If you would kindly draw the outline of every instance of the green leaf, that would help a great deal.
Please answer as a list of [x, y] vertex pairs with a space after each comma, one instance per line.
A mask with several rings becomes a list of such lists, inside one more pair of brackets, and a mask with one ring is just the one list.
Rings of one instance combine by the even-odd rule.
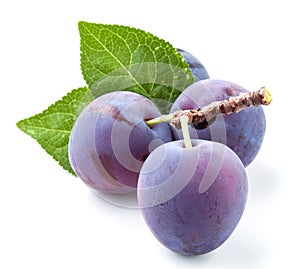
[[79, 29], [81, 40], [81, 67], [83, 75], [93, 94], [96, 98], [104, 93], [121, 90], [126, 90], [136, 92], [153, 100], [164, 113], [169, 113], [168, 109], [170, 105], [184, 89], [194, 81], [192, 74], [186, 62], [179, 52], [167, 42], [147, 32], [137, 29], [125, 26], [97, 24], [84, 22], [79, 22]]
[[26, 119], [20, 121], [16, 124], [21, 130], [36, 140], [46, 151], [49, 154], [65, 169], [71, 173], [74, 174], [69, 162], [68, 155], [68, 144], [71, 131], [76, 119], [85, 106], [93, 100], [94, 98], [91, 92], [87, 87], [83, 87], [74, 90], [69, 93], [60, 100], [55, 103], [42, 112]]

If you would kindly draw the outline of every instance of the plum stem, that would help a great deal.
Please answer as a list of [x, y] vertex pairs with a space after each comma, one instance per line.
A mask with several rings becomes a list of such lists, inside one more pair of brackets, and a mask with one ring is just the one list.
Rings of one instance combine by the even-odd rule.
[[146, 124], [150, 127], [163, 122], [171, 122], [173, 119], [174, 117], [172, 112], [171, 114], [163, 115], [159, 117], [149, 120], [146, 121]]
[[188, 123], [189, 119], [187, 115], [184, 115], [180, 116], [180, 122], [182, 130], [183, 137], [184, 141], [184, 144], [186, 148], [191, 148], [192, 146], [192, 145], [191, 141], [188, 127]]
[[176, 128], [181, 128], [181, 122], [180, 117], [184, 115], [188, 116], [188, 124], [193, 124], [196, 126], [202, 123], [209, 122], [217, 116], [220, 115], [228, 115], [232, 113], [237, 113], [247, 108], [260, 106], [261, 105], [269, 105], [272, 101], [273, 98], [271, 94], [265, 87], [261, 87], [259, 90], [245, 93], [241, 93], [241, 94], [237, 96], [231, 97], [227, 100], [217, 101], [198, 109], [179, 110], [173, 113], [149, 120], [145, 121], [148, 126], [152, 126], [159, 123], [166, 122], [171, 123], [169, 124]]

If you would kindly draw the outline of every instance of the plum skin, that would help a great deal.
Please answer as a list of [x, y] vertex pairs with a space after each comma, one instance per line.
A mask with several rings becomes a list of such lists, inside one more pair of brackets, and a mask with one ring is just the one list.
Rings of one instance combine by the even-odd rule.
[[[207, 128], [202, 130], [196, 130], [191, 126], [189, 129], [192, 138], [196, 138], [215, 141], [222, 143], [230, 147], [240, 158], [245, 166], [246, 167], [255, 159], [261, 147], [264, 137], [266, 126], [266, 121], [263, 109], [262, 107], [257, 107], [253, 108], [248, 108], [239, 112], [224, 116], [218, 116], [216, 120]], [[171, 109], [171, 112], [181, 109], [195, 109], [209, 104], [215, 101], [228, 100], [230, 96], [235, 96], [249, 91], [234, 83], [222, 80], [212, 79], [206, 79], [193, 84], [183, 91], [175, 101]], [[174, 135], [178, 139], [182, 138], [181, 132], [173, 129]]]
[[[246, 204], [248, 188], [246, 171], [242, 163], [235, 153], [225, 145], [215, 142], [200, 140], [192, 140], [193, 148], [184, 148], [182, 141], [175, 141], [162, 145], [151, 153], [141, 169], [138, 185], [138, 201], [145, 221], [156, 238], [169, 249], [177, 253], [188, 256], [205, 254], [217, 248], [227, 240], [237, 225], [243, 213]], [[213, 178], [208, 179], [206, 175], [213, 174], [218, 170]], [[211, 171], [206, 174], [210, 161]], [[210, 181], [205, 183], [204, 179]]]
[[109, 193], [126, 193], [136, 191], [137, 182], [140, 169], [144, 161], [151, 151], [160, 144], [167, 142], [172, 141], [172, 136], [168, 123], [159, 124], [150, 128], [146, 124], [144, 120], [160, 116], [159, 111], [151, 101], [143, 96], [132, 92], [120, 91], [102, 95], [90, 103], [80, 114], [73, 126], [69, 142], [69, 158], [71, 166], [76, 174], [83, 180], [86, 185], [96, 190]]
[[182, 56], [186, 61], [189, 66], [189, 67], [192, 72], [194, 78], [194, 82], [210, 78], [209, 77], [209, 75], [206, 69], [202, 63], [194, 56], [188, 52], [184, 50], [178, 48], [177, 50]]

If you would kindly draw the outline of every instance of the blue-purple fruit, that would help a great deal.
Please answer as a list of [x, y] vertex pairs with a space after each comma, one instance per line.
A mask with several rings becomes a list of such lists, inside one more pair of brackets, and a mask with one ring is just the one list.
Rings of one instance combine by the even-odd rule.
[[[254, 159], [260, 150], [264, 137], [266, 126], [266, 122], [264, 112], [262, 107], [257, 107], [255, 108], [248, 108], [239, 112], [224, 116], [219, 116], [210, 124], [208, 128], [202, 129], [192, 128], [191, 125], [189, 129], [191, 138], [198, 138], [222, 143], [230, 147], [239, 157], [245, 166], [248, 166]], [[196, 82], [183, 91], [175, 101], [171, 109], [171, 112], [178, 110], [203, 108], [202, 107], [215, 101], [228, 100], [230, 97], [240, 95], [238, 94], [248, 92], [248, 90], [234, 83], [222, 80], [210, 79], [209, 79]], [[180, 131], [177, 131], [175, 136], [181, 139], [182, 135]]]
[[182, 141], [174, 141], [160, 146], [151, 153], [145, 162], [141, 170], [138, 185], [138, 201], [145, 221], [157, 239], [167, 248], [177, 253], [187, 256], [205, 254], [215, 249], [224, 243], [232, 233], [237, 225], [244, 211], [247, 195], [247, 178], [244, 166], [235, 153], [228, 147], [220, 143], [201, 140], [192, 140], [193, 147], [185, 148]]
[[164, 123], [158, 124], [150, 128], [146, 125], [145, 120], [154, 118], [160, 116], [159, 111], [151, 101], [143, 96], [132, 92], [120, 91], [102, 95], [89, 104], [81, 113], [76, 121], [71, 133], [69, 144], [69, 157], [71, 165], [75, 173], [90, 187], [100, 191], [112, 193], [124, 193], [135, 191], [140, 170], [149, 153], [159, 145], [166, 142], [172, 141], [172, 135], [168, 124]]

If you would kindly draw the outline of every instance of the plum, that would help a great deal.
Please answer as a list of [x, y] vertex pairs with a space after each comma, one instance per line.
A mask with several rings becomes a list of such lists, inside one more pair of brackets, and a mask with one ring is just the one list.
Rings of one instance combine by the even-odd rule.
[[[218, 116], [209, 126], [209, 128], [201, 129], [193, 129], [191, 125], [189, 129], [191, 138], [196, 138], [214, 141], [222, 143], [230, 147], [239, 157], [245, 166], [248, 166], [254, 159], [260, 150], [264, 137], [266, 126], [266, 121], [263, 109], [262, 107], [257, 107], [253, 108], [248, 108], [240, 112], [224, 116]], [[210, 79], [206, 79], [195, 83], [191, 85], [181, 93], [175, 101], [171, 109], [171, 113], [177, 110], [193, 109], [200, 108], [211, 103], [211, 102], [225, 100], [232, 96], [236, 96], [249, 91], [234, 83], [222, 80]], [[181, 132], [173, 129], [174, 135], [178, 139], [182, 138]]]
[[167, 142], [172, 141], [172, 135], [168, 124], [166, 123], [156, 125], [150, 128], [146, 125], [145, 120], [160, 116], [158, 109], [150, 100], [143, 96], [132, 92], [119, 91], [102, 95], [90, 103], [81, 113], [75, 123], [72, 130], [69, 142], [69, 157], [71, 165], [76, 174], [90, 187], [96, 190], [111, 193], [128, 193], [136, 190], [137, 182], [140, 170], [143, 163], [151, 151], [161, 144]]
[[246, 204], [248, 188], [246, 171], [238, 156], [228, 147], [220, 143], [195, 139], [197, 140], [192, 140], [192, 148], [185, 148], [183, 141], [173, 141], [160, 146], [151, 153], [145, 162], [140, 172], [137, 191], [139, 204], [145, 221], [156, 238], [167, 248], [177, 253], [188, 256], [204, 254], [214, 250], [226, 241], [235, 229], [243, 213]]
[[209, 77], [209, 75], [206, 69], [203, 65], [198, 59], [188, 52], [184, 50], [180, 49], [177, 49], [180, 54], [184, 57], [189, 66], [189, 67], [192, 72], [194, 79], [195, 83], [196, 82], [200, 80], [208, 79]]

